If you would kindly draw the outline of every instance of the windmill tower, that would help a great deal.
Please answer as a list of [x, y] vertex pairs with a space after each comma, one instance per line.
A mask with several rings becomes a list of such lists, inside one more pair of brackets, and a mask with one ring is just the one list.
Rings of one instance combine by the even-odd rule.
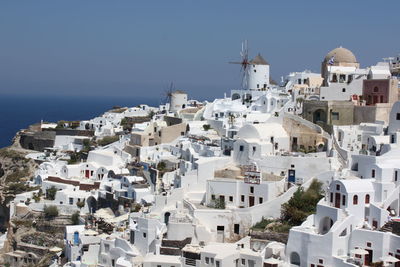
[[259, 54], [252, 60], [249, 60], [249, 51], [247, 41], [246, 39], [242, 44], [242, 48], [240, 53], [241, 57], [241, 62], [229, 62], [232, 64], [241, 64], [242, 80], [242, 90], [265, 90], [269, 87], [269, 82], [270, 71], [268, 62]]

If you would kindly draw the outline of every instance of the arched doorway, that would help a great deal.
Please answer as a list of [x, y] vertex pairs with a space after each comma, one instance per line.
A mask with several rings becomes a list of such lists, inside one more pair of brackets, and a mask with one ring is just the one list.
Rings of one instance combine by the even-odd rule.
[[320, 109], [316, 110], [313, 114], [313, 121], [314, 123], [321, 122], [325, 123], [326, 121], [326, 113], [323, 109]]
[[166, 212], [164, 215], [164, 222], [167, 226], [168, 225], [170, 216], [171, 215], [170, 212]]
[[300, 266], [300, 257], [298, 253], [296, 252], [292, 252], [290, 255], [290, 264]]
[[232, 95], [232, 100], [240, 99], [241, 98], [240, 94], [236, 93]]
[[320, 220], [319, 229], [319, 234], [323, 235], [329, 232], [329, 231], [333, 225], [333, 220], [329, 217], [325, 217]]
[[97, 200], [92, 196], [90, 196], [87, 200], [88, 210], [89, 208], [89, 213], [95, 213], [97, 209]]

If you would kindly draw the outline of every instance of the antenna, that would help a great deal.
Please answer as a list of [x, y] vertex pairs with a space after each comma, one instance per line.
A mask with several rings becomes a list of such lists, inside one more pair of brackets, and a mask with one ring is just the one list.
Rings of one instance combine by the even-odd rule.
[[245, 89], [247, 88], [247, 84], [248, 68], [249, 64], [250, 66], [249, 57], [249, 52], [247, 40], [244, 40], [242, 43], [242, 47], [240, 52], [241, 60], [240, 62], [228, 62], [231, 64], [239, 64], [241, 65], [242, 79], [242, 88]]

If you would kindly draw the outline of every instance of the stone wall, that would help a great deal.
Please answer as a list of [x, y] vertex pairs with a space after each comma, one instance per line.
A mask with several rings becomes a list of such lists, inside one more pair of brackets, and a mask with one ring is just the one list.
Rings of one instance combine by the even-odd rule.
[[44, 151], [45, 148], [49, 147], [53, 147], [55, 139], [55, 132], [47, 131], [45, 132], [23, 132], [19, 133], [20, 137], [20, 143], [21, 147], [26, 149], [38, 151]]

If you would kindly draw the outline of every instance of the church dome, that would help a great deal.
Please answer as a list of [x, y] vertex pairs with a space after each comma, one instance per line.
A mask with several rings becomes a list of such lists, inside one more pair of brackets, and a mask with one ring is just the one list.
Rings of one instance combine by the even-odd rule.
[[355, 56], [351, 51], [347, 49], [342, 47], [338, 47], [329, 52], [325, 57], [324, 62], [327, 62], [334, 58], [334, 62], [339, 63], [357, 63], [356, 57]]

